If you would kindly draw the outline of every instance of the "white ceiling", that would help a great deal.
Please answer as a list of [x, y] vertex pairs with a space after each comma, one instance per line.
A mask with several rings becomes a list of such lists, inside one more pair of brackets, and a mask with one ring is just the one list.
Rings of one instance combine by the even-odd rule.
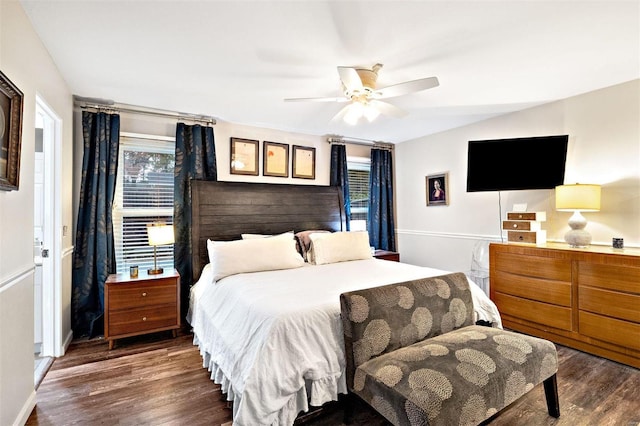
[[[115, 102], [213, 116], [224, 121], [308, 134], [332, 134], [398, 143], [498, 115], [640, 78], [640, 1], [359, 1], [109, 1], [20, 0], [27, 14], [75, 96], [111, 99]], [[331, 103], [284, 103], [283, 98], [333, 96], [342, 95], [336, 66], [371, 66], [378, 62], [385, 64], [379, 74], [378, 88], [423, 77], [438, 76], [441, 86], [388, 101], [410, 113], [403, 119], [381, 117], [373, 123], [353, 126], [329, 121], [345, 104]]]

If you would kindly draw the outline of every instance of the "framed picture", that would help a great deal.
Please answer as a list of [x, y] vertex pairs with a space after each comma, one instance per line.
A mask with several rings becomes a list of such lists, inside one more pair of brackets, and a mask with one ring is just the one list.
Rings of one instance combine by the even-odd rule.
[[293, 145], [292, 178], [315, 179], [315, 148], [302, 146]]
[[22, 120], [23, 106], [23, 93], [0, 71], [0, 190], [18, 190], [19, 184]]
[[428, 206], [449, 205], [449, 199], [448, 172], [426, 176], [426, 205]]
[[244, 139], [231, 137], [230, 142], [231, 143], [230, 150], [231, 155], [230, 174], [249, 175], [258, 176], [259, 172], [259, 141], [255, 140]]
[[288, 167], [289, 163], [289, 145], [286, 144], [264, 141], [263, 144], [263, 176], [288, 177], [289, 175]]

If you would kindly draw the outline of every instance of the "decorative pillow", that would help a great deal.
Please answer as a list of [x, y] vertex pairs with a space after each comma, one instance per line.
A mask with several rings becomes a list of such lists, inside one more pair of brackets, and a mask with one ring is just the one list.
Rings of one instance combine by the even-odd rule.
[[346, 261], [366, 259], [373, 258], [369, 244], [369, 236], [367, 231], [355, 231], [353, 232], [337, 232], [329, 234], [320, 234], [316, 233], [309, 235], [312, 242], [313, 259], [309, 261], [317, 265]]
[[213, 271], [213, 278], [215, 282], [227, 276], [242, 273], [296, 268], [304, 265], [304, 261], [296, 250], [292, 232], [268, 238], [258, 238], [219, 242], [208, 240], [207, 245], [210, 263]]
[[296, 247], [298, 251], [301, 255], [305, 261], [309, 262], [310, 260], [308, 256], [311, 248], [311, 240], [309, 236], [314, 233], [330, 233], [330, 231], [322, 230], [309, 230], [305, 231], [302, 231], [295, 234], [296, 243]]

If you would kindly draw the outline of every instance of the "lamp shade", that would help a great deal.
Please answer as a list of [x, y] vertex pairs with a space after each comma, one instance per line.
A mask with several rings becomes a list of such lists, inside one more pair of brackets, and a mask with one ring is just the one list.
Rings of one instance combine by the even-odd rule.
[[570, 184], [555, 187], [556, 201], [556, 209], [560, 211], [574, 211], [576, 210], [585, 212], [594, 211], [599, 211], [601, 202], [601, 189], [600, 185], [588, 184]]
[[174, 243], [174, 231], [172, 225], [159, 224], [155, 224], [151, 225], [147, 225], [147, 229], [149, 245], [152, 246], [165, 245]]

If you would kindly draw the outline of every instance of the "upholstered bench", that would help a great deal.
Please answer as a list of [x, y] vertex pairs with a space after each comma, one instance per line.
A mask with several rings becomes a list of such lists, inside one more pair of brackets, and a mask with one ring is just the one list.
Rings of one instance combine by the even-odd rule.
[[345, 339], [347, 384], [350, 392], [359, 396], [394, 425], [475, 425], [490, 417], [529, 391], [543, 381], [550, 416], [560, 417], [556, 382], [557, 356], [555, 347], [551, 342], [517, 333], [473, 324], [473, 305], [468, 281], [462, 272], [346, 293], [340, 296]]

